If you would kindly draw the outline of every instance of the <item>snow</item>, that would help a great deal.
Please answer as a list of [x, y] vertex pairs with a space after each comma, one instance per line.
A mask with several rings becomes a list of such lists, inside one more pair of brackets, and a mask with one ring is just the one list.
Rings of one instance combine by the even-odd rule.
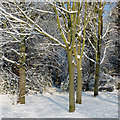
[[77, 55], [77, 59], [80, 59], [80, 55]]
[[82, 69], [83, 68], [80, 68], [80, 72]]
[[76, 64], [74, 60], [73, 59], [72, 64], [76, 66]]
[[95, 63], [97, 62], [95, 61], [94, 60], [87, 56], [85, 52], [83, 52], [84, 56], [89, 60]]
[[76, 111], [72, 113], [69, 113], [68, 106], [68, 100], [69, 96], [68, 93], [52, 92], [47, 93], [47, 92], [41, 95], [26, 95], [26, 104], [24, 105], [19, 104], [15, 105], [12, 105], [12, 101], [8, 95], [0, 95], [0, 101], [2, 101], [2, 103], [0, 105], [2, 109], [2, 116], [0, 117], [9, 118], [118, 118], [118, 91], [113, 91], [115, 92], [100, 92], [98, 97], [93, 97], [93, 92], [83, 92], [83, 102], [81, 105], [77, 104], [76, 105]]
[[79, 38], [81, 36], [82, 32], [81, 30], [78, 34]]
[[51, 3], [47, 0], [45, 0], [53, 6], [55, 6], [58, 11], [62, 11], [61, 10], [70, 14], [75, 14], [79, 12], [77, 11], [73, 11], [64, 9], [64, 7], [56, 6], [56, 5]]
[[20, 56], [20, 53], [16, 51], [16, 50], [12, 48], [11, 51], [15, 52], [16, 54]]
[[9, 59], [4, 56], [2, 56], [2, 59], [8, 62], [19, 65], [18, 63]]
[[24, 21], [18, 18], [7, 12], [1, 7], [0, 8], [1, 14], [2, 14], [11, 18], [12, 18], [21, 23], [26, 23]]
[[32, 9], [43, 13], [54, 14], [53, 12], [49, 11], [42, 10], [40, 9], [36, 9], [32, 7], [30, 8]]

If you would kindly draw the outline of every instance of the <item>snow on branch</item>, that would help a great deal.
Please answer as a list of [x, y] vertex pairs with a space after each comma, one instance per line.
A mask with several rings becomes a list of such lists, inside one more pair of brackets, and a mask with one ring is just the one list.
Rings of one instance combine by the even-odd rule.
[[106, 0], [105, 1], [103, 5], [104, 6], [98, 7], [96, 4], [96, 7], [99, 11], [104, 9], [106, 2]]
[[46, 1], [53, 6], [56, 7], [57, 10], [60, 11], [62, 10], [63, 11], [70, 14], [74, 14], [78, 13], [78, 11], [74, 11], [68, 10], [62, 7], [56, 5], [52, 3], [47, 0], [44, 1]]
[[94, 10], [94, 7], [91, 12], [89, 14], [87, 19], [85, 20], [87, 20], [85, 26], [84, 24], [84, 28], [86, 28], [89, 22], [91, 17]]
[[[61, 10], [70, 14], [75, 14], [78, 13], [78, 11], [69, 11], [65, 9], [63, 7], [56, 6], [57, 8], [56, 9], [58, 9], [58, 10], [60, 9]], [[58, 8], [59, 8], [59, 9]]]
[[80, 55], [77, 55], [77, 59], [80, 59]]
[[102, 64], [105, 58], [106, 54], [106, 52], [107, 48], [116, 46], [114, 45], [110, 46], [106, 46], [104, 50], [103, 56], [101, 61], [100, 64]]
[[73, 59], [72, 63], [75, 67], [76, 65], [76, 64], [74, 60]]
[[83, 30], [81, 30], [78, 34], [79, 38], [81, 35]]
[[89, 14], [85, 25], [84, 26], [80, 31], [78, 34], [79, 38], [81, 36], [82, 32], [87, 26], [89, 22], [94, 9], [92, 9], [92, 10]]
[[10, 43], [20, 43], [17, 41], [2, 41], [1, 47]]
[[1, 14], [2, 14], [7, 17], [14, 19], [19, 22], [22, 23], [26, 23], [26, 22], [18, 18], [7, 12], [1, 7], [0, 6]]
[[94, 60], [87, 56], [85, 52], [83, 52], [84, 56], [91, 61], [95, 63], [96, 63]]
[[88, 40], [91, 45], [95, 51], [96, 51], [96, 50], [95, 46], [94, 46], [88, 36]]
[[2, 60], [4, 60], [13, 64], [16, 64], [18, 67], [19, 65], [20, 64], [15, 61], [9, 59], [4, 56], [2, 56]]
[[59, 46], [59, 44], [57, 44], [49, 43], [48, 46], [51, 46], [49, 45], [54, 46]]
[[[59, 44], [59, 46], [64, 47], [62, 48], [66, 49], [66, 46], [63, 44], [57, 39], [46, 32], [37, 24], [29, 17], [28, 17], [24, 11], [17, 5], [16, 4], [17, 7], [20, 11], [30, 23], [34, 25], [35, 29], [34, 27], [35, 30], [49, 38], [55, 42]], [[30, 27], [32, 26], [30, 25], [29, 25]], [[31, 34], [26, 34], [29, 35]]]
[[10, 50], [16, 53], [16, 54], [20, 56], [20, 53], [15, 50], [16, 49], [12, 49]]
[[[19, 33], [7, 31], [3, 31], [6, 33], [13, 35], [18, 35], [27, 36], [28, 34], [28, 36], [34, 33]], [[17, 42], [19, 42], [18, 40]]]
[[[18, 32], [15, 28], [15, 27], [12, 23], [12, 21], [11, 23], [9, 18], [5, 18], [9, 21], [9, 23], [12, 29], [18, 33]], [[8, 27], [7, 26], [8, 31], [10, 31]]]
[[57, 39], [46, 32], [42, 30], [42, 32], [38, 29], [36, 27], [36, 30], [40, 33], [45, 35], [45, 36], [49, 38], [55, 42], [59, 44], [59, 46], [64, 47], [62, 48], [66, 49], [66, 46], [63, 44]]
[[40, 9], [36, 9], [32, 7], [30, 8], [39, 12], [51, 14], [54, 14], [54, 12], [42, 10]]
[[107, 27], [106, 31], [102, 37], [102, 39], [106, 36], [109, 31], [110, 23], [109, 23]]

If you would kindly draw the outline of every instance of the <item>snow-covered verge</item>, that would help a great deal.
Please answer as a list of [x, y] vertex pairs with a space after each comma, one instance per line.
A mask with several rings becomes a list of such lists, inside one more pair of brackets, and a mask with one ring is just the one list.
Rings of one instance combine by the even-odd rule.
[[100, 92], [98, 97], [93, 97], [93, 92], [83, 92], [83, 103], [80, 105], [76, 104], [76, 111], [73, 113], [69, 113], [68, 110], [68, 97], [69, 97], [68, 93], [51, 92], [42, 94], [43, 95], [26, 95], [26, 104], [24, 105], [16, 104], [18, 105], [12, 105], [12, 101], [8, 95], [0, 95], [0, 101], [2, 101], [0, 104], [0, 108], [2, 108], [2, 112], [0, 117], [8, 118], [118, 118], [118, 91], [113, 91], [115, 92]]

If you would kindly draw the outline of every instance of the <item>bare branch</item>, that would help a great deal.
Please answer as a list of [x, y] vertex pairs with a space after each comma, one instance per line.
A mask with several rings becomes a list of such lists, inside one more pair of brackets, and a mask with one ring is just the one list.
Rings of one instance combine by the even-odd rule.
[[85, 52], [83, 52], [84, 56], [89, 60], [95, 63], [96, 63], [94, 60], [87, 56]]
[[100, 64], [102, 64], [105, 58], [106, 54], [106, 52], [107, 48], [116, 46], [114, 45], [110, 46], [106, 46], [104, 50], [103, 56], [101, 61]]

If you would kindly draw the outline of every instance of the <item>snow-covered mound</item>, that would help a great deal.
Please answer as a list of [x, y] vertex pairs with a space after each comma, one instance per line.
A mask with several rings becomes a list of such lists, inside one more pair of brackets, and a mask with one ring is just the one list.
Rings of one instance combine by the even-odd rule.
[[26, 104], [24, 105], [18, 104], [12, 105], [12, 101], [13, 102], [8, 95], [0, 95], [0, 101], [2, 101], [2, 104], [1, 102], [0, 106], [2, 109], [1, 117], [8, 118], [118, 118], [118, 91], [110, 92], [100, 92], [98, 97], [93, 97], [93, 92], [83, 92], [83, 102], [81, 105], [77, 104], [76, 105], [76, 111], [73, 113], [69, 113], [68, 107], [69, 99], [68, 100], [69, 96], [68, 93], [65, 93], [55, 92], [55, 90], [52, 90], [52, 91], [48, 93], [44, 93], [43, 95], [26, 95]]

